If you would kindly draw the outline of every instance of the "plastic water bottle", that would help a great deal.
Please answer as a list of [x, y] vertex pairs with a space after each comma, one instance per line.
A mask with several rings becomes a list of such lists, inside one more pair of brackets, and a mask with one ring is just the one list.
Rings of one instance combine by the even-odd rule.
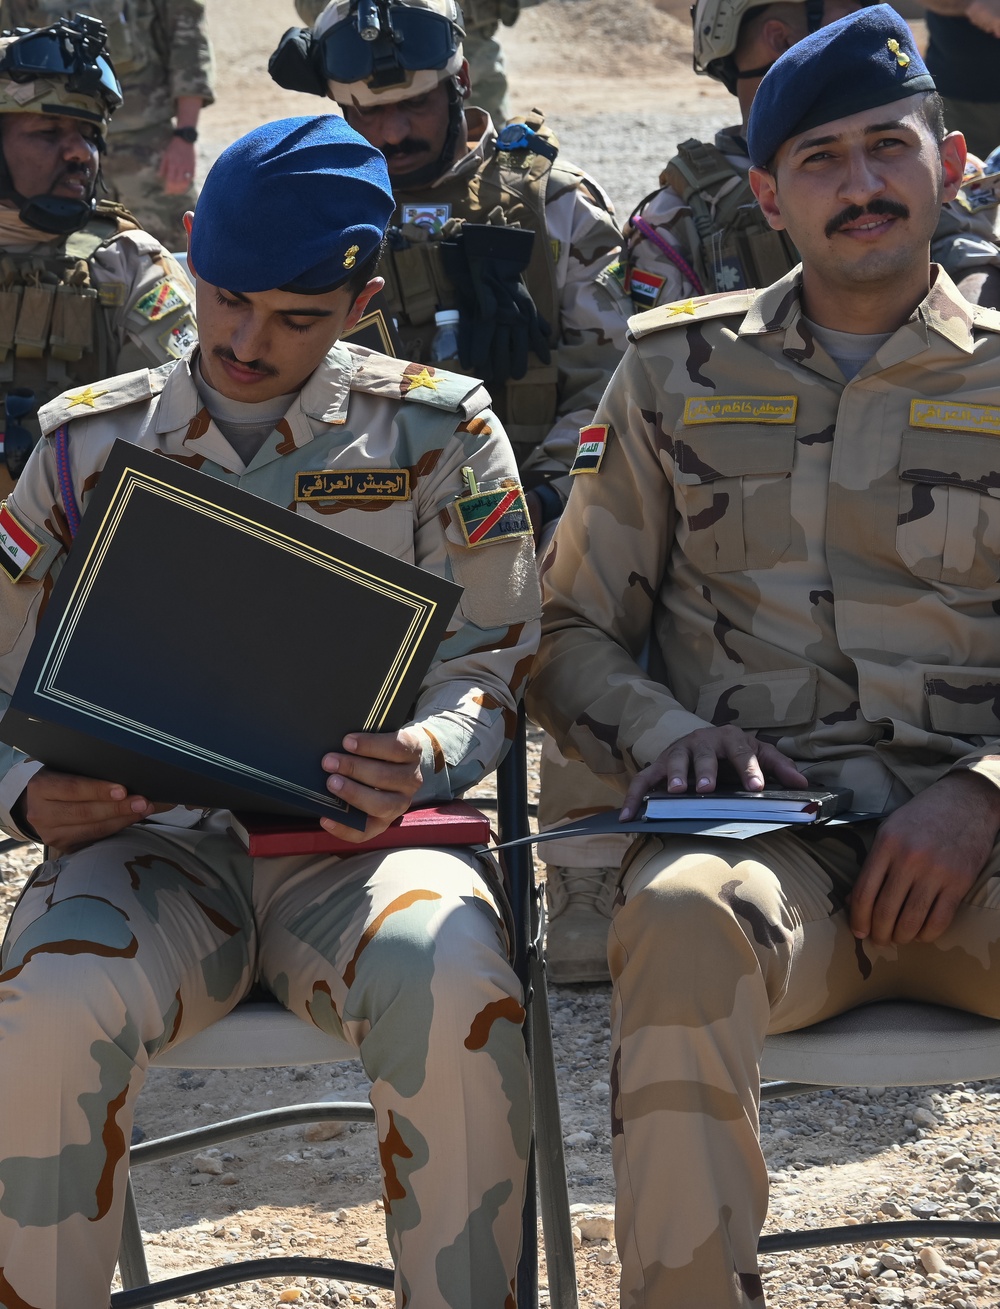
[[458, 309], [448, 309], [435, 312], [435, 333], [431, 343], [431, 362], [439, 363], [458, 358], [458, 328], [460, 315]]

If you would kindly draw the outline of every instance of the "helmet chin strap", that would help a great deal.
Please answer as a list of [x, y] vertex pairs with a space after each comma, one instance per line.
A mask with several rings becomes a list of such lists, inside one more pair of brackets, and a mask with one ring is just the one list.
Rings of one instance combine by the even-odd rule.
[[28, 226], [48, 235], [66, 236], [84, 228], [94, 212], [97, 178], [92, 186], [90, 197], [86, 200], [44, 194], [26, 198], [15, 188], [2, 148], [0, 148], [0, 200], [11, 200], [17, 205], [20, 219]]
[[448, 171], [454, 161], [460, 131], [464, 113], [464, 98], [456, 75], [446, 80], [449, 120], [448, 129], [442, 149], [436, 160], [420, 169], [409, 172], [399, 180], [393, 179], [393, 190], [408, 191], [425, 186], [434, 181]]
[[[824, 0], [806, 0], [807, 29], [810, 34], [823, 26], [824, 6]], [[736, 80], [741, 80], [762, 77], [766, 74], [776, 61], [753, 69], [741, 70], [736, 70], [734, 75]]]

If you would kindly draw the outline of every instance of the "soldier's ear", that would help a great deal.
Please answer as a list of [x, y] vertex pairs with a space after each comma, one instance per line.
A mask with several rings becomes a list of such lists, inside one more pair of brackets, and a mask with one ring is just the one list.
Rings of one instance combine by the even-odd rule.
[[754, 166], [749, 170], [749, 180], [752, 191], [765, 218], [771, 228], [775, 230], [783, 230], [785, 225], [778, 200], [776, 176], [766, 169]]
[[197, 275], [191, 257], [191, 236], [194, 216], [193, 211], [187, 211], [183, 216], [182, 222], [187, 236], [187, 250], [186, 254], [188, 267], [193, 278]]
[[456, 75], [456, 81], [463, 101], [468, 100], [471, 94], [471, 80], [468, 60], [463, 60], [462, 66]]

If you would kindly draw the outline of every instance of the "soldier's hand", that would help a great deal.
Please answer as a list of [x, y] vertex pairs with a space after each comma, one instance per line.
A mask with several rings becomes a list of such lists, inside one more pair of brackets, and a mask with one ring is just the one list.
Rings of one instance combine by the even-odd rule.
[[403, 728], [395, 733], [353, 733], [344, 738], [343, 752], [331, 752], [323, 757], [322, 766], [330, 775], [327, 780], [328, 789], [335, 795], [369, 815], [365, 830], [360, 832], [325, 816], [320, 820], [323, 827], [333, 835], [356, 843], [368, 840], [385, 830], [394, 819], [405, 813], [422, 782], [420, 740], [416, 733]]
[[882, 945], [934, 941], [948, 928], [957, 909], [990, 857], [1000, 826], [1000, 791], [985, 779], [971, 773], [947, 775], [892, 813], [881, 825], [850, 897], [850, 925], [855, 936]]
[[21, 811], [27, 824], [44, 844], [55, 854], [63, 854], [93, 843], [170, 806], [152, 803], [143, 797], [129, 794], [122, 785], [42, 769], [31, 778], [21, 798]]
[[639, 812], [644, 794], [665, 784], [669, 794], [683, 794], [692, 781], [697, 794], [715, 791], [720, 760], [727, 761], [735, 771], [739, 789], [758, 791], [765, 787], [765, 774], [769, 774], [783, 787], [800, 789], [808, 787], [808, 780], [788, 757], [772, 745], [760, 742], [751, 734], [731, 725], [699, 729], [680, 739], [666, 750], [650, 765], [637, 774], [629, 787], [621, 813], [621, 820], [627, 821]]
[[159, 173], [162, 180], [164, 193], [168, 195], [184, 194], [191, 186], [195, 174], [196, 158], [195, 145], [177, 137], [172, 137], [161, 158], [159, 169]]

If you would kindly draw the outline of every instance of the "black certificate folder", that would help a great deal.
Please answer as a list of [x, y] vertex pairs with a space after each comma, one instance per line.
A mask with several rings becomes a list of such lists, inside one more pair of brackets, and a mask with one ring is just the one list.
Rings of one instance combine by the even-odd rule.
[[117, 441], [51, 596], [0, 730], [2, 739], [58, 770], [116, 781], [155, 801], [280, 813], [326, 814], [363, 828], [365, 819], [327, 791], [320, 759], [350, 731], [393, 731], [405, 722], [462, 590], [458, 586], [260, 498], [159, 455]]

